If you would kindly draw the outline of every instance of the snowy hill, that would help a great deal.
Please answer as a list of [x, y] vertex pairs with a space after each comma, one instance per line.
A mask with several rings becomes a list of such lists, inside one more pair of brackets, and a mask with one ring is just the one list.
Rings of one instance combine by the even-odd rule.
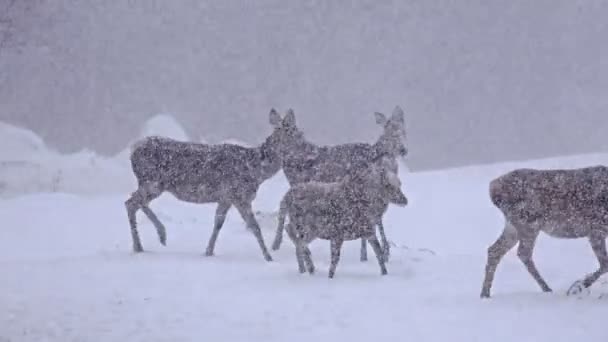
[[[49, 149], [41, 138], [31, 131], [4, 123], [0, 123], [0, 141], [3, 141], [3, 146], [0, 150], [0, 197], [8, 197], [41, 192], [56, 192], [86, 195], [97, 195], [133, 192], [135, 180], [131, 173], [129, 161], [130, 146], [126, 146], [122, 152], [113, 157], [104, 157], [88, 150], [84, 150], [71, 154], [61, 154]], [[170, 137], [180, 140], [190, 140], [184, 129], [171, 115], [161, 114], [153, 117], [145, 123], [136, 138], [152, 135], [158, 135]]]
[[2, 147], [0, 150], [0, 160], [4, 161], [9, 160], [14, 160], [18, 159], [31, 158], [35, 156], [46, 155], [50, 153], [41, 138], [31, 131], [29, 130], [13, 126], [3, 122], [0, 122], [0, 136], [2, 143]]
[[191, 139], [177, 120], [169, 114], [159, 114], [150, 118], [149, 120], [145, 122], [135, 139], [132, 139], [122, 151], [114, 158], [120, 163], [129, 165], [129, 157], [131, 149], [131, 145], [137, 140], [147, 136], [151, 136], [155, 135], [162, 136], [184, 141], [190, 141]]
[[125, 166], [110, 158], [100, 156], [91, 151], [85, 150], [71, 154], [61, 154], [48, 148], [40, 137], [31, 131], [0, 122], [0, 141], [4, 141], [0, 153], [0, 197], [10, 197], [33, 193], [46, 192], [60, 192], [90, 195], [121, 192], [133, 186], [135, 180], [125, 170]]

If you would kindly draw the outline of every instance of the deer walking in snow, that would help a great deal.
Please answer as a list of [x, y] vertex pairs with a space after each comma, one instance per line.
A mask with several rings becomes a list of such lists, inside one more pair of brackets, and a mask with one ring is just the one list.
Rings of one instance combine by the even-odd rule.
[[487, 263], [480, 297], [490, 297], [490, 292], [496, 268], [504, 255], [518, 243], [517, 255], [543, 291], [548, 292], [552, 291], [537, 269], [532, 257], [536, 239], [541, 231], [553, 237], [566, 239], [587, 238], [599, 263], [599, 269], [574, 283], [568, 290], [568, 294], [575, 294], [592, 285], [599, 278], [608, 271], [608, 257], [606, 247], [606, 238], [608, 234], [608, 168], [603, 166], [593, 166], [584, 168], [565, 170], [551, 170], [517, 169], [503, 175], [490, 182], [489, 189], [491, 201], [503, 213], [506, 223], [502, 234], [488, 249]]
[[149, 207], [149, 203], [165, 192], [169, 192], [179, 200], [194, 203], [217, 203], [213, 230], [206, 249], [206, 256], [213, 256], [216, 241], [230, 207], [236, 208], [255, 237], [266, 261], [272, 260], [262, 236], [261, 230], [252, 210], [252, 203], [261, 184], [279, 171], [281, 167], [279, 150], [282, 128], [274, 115], [271, 121], [275, 123], [273, 131], [260, 146], [250, 148], [232, 144], [223, 144], [213, 145], [190, 142], [184, 142], [162, 137], [147, 137], [134, 144], [130, 158], [133, 172], [137, 178], [138, 188], [125, 203], [129, 221], [134, 251], [142, 253], [143, 249], [136, 226], [136, 213], [140, 208], [154, 225], [162, 245], [166, 245], [166, 229]]
[[340, 256], [341, 248], [344, 241], [365, 238], [371, 245], [376, 255], [382, 275], [387, 274], [384, 254], [375, 234], [375, 226], [381, 205], [377, 204], [387, 201], [403, 206], [407, 205], [407, 199], [401, 191], [399, 178], [387, 165], [382, 155], [373, 158], [366, 167], [360, 166], [352, 171], [339, 181], [330, 183], [312, 181], [295, 185], [288, 190], [281, 201], [279, 219], [279, 229], [283, 229], [286, 214], [290, 218], [286, 228], [288, 235], [296, 247], [296, 258], [300, 273], [305, 273], [304, 262], [309, 273], [314, 273], [314, 266], [308, 245], [317, 238], [330, 240], [331, 252], [331, 263], [328, 276], [333, 279]]
[[[401, 108], [397, 106], [389, 119], [382, 113], [375, 112], [376, 123], [383, 127], [383, 132], [375, 144], [362, 143], [352, 143], [330, 146], [318, 146], [306, 140], [303, 134], [297, 126], [294, 112], [290, 108], [282, 121], [283, 125], [289, 133], [285, 135], [284, 143], [281, 148], [283, 164], [282, 168], [290, 186], [311, 181], [324, 182], [337, 182], [356, 169], [370, 162], [370, 160], [379, 154], [386, 154], [388, 166], [394, 174], [398, 174], [397, 156], [403, 157], [407, 155], [404, 114]], [[389, 203], [385, 203], [384, 210], [379, 210], [374, 221], [378, 228], [382, 241], [384, 258], [388, 259], [391, 251], [385, 233], [382, 221], [382, 217]], [[283, 228], [279, 225], [272, 247], [273, 250], [279, 250], [283, 235]], [[360, 257], [361, 261], [367, 260], [366, 238], [361, 238], [361, 250]], [[279, 116], [273, 108], [271, 114], [279, 120]]]

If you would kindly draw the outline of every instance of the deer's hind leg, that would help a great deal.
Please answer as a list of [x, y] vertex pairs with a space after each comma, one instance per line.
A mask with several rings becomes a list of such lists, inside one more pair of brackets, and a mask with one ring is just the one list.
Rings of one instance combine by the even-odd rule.
[[608, 255], [606, 245], [606, 234], [600, 231], [593, 231], [589, 237], [590, 244], [599, 263], [599, 269], [585, 277], [582, 281], [578, 281], [573, 284], [568, 291], [568, 295], [579, 293], [584, 288], [588, 288], [596, 282], [600, 277], [608, 272]]
[[125, 205], [127, 212], [128, 219], [130, 227], [133, 245], [133, 251], [137, 253], [144, 251], [137, 229], [136, 216], [137, 210], [141, 209], [152, 222], [156, 228], [160, 241], [164, 246], [166, 242], [166, 229], [148, 206], [151, 201], [160, 196], [162, 192], [157, 183], [144, 183], [139, 185], [138, 189], [131, 194], [130, 198], [125, 201]]
[[295, 223], [289, 222], [285, 228], [286, 231], [290, 239], [293, 243], [295, 247], [295, 253], [296, 259], [298, 266], [299, 273], [305, 273], [304, 256], [303, 244], [301, 240], [297, 238], [297, 233], [295, 227]]
[[377, 225], [378, 225], [378, 229], [380, 236], [382, 244], [382, 248], [384, 260], [387, 263], [390, 256], [390, 246], [387, 238], [385, 232], [382, 220], [380, 220]]
[[518, 233], [514, 226], [507, 221], [503, 230], [503, 231], [496, 241], [488, 248], [487, 255], [487, 261], [485, 269], [485, 275], [482, 286], [481, 297], [486, 298], [490, 297], [490, 292], [494, 277], [497, 267], [504, 255], [516, 245], [518, 241]]
[[518, 236], [519, 240], [519, 244], [517, 254], [520, 259], [527, 269], [530, 274], [541, 288], [543, 292], [550, 292], [552, 291], [537, 269], [533, 260], [533, 251], [539, 232], [534, 230], [530, 230], [525, 233], [519, 232]]
[[[387, 238], [385, 232], [381, 219], [377, 224], [379, 233], [380, 233], [380, 237], [382, 244], [383, 258], [387, 263], [390, 256], [390, 246]], [[361, 238], [360, 261], [364, 262], [368, 260], [367, 251], [367, 242], [371, 242], [366, 237]]]
[[372, 237], [368, 238], [368, 240], [373, 249], [377, 259], [380, 268], [381, 274], [381, 275], [385, 275], [389, 272], [387, 272], [385, 261], [386, 263], [386, 257], [385, 252], [382, 248], [379, 241], [378, 240], [374, 234]]
[[148, 218], [153, 224], [156, 228], [160, 243], [164, 246], [166, 246], [166, 228], [158, 218], [154, 212], [147, 205], [143, 205], [141, 209]]
[[269, 262], [272, 261], [272, 258], [268, 251], [263, 238], [260, 227], [253, 213], [250, 201], [245, 203], [233, 203], [246, 223], [248, 227], [253, 233], [255, 237], [262, 252], [264, 259]]

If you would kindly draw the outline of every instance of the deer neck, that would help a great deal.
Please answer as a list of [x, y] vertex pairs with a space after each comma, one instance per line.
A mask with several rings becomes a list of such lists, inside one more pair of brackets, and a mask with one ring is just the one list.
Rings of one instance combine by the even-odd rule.
[[279, 155], [271, 150], [265, 143], [255, 148], [256, 155], [258, 159], [259, 163], [259, 169], [260, 177], [262, 181], [270, 178], [274, 176], [281, 168], [281, 164]]

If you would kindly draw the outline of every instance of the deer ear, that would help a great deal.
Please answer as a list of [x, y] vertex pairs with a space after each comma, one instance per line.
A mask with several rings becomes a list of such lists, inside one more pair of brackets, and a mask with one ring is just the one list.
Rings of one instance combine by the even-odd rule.
[[286, 125], [294, 127], [296, 126], [296, 120], [294, 111], [290, 108], [291, 109], [288, 109], [286, 116], [285, 114], [284, 122]]
[[395, 121], [399, 121], [400, 123], [404, 123], [405, 119], [404, 118], [404, 112], [400, 106], [396, 106], [394, 110], [393, 109], [392, 117], [391, 119]]
[[376, 123], [379, 125], [385, 125], [388, 120], [387, 119], [385, 115], [381, 113], [377, 112], [374, 113]]
[[272, 108], [269, 114], [269, 122], [272, 126], [277, 127], [281, 124], [282, 120], [280, 116], [277, 111], [273, 108]]

